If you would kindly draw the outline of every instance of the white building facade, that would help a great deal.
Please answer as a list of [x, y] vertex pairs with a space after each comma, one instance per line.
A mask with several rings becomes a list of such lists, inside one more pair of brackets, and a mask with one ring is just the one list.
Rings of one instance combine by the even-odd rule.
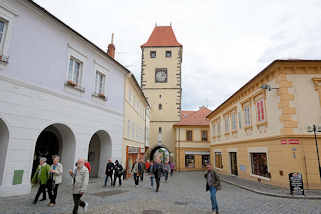
[[30, 179], [40, 156], [50, 157], [55, 154], [60, 155], [64, 170], [64, 182], [70, 182], [67, 172], [72, 168], [78, 158], [86, 158], [92, 165], [91, 177], [98, 177], [103, 176], [106, 163], [108, 159], [121, 159], [121, 147], [123, 132], [124, 96], [124, 83], [128, 70], [110, 57], [100, 49], [33, 2], [28, 0], [0, 1], [0, 135], [0, 197], [30, 193], [31, 188]]

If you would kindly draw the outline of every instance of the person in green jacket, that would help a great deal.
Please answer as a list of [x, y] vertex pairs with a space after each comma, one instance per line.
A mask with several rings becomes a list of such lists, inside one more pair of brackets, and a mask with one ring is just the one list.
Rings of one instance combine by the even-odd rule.
[[49, 178], [50, 168], [50, 166], [45, 162], [47, 161], [46, 158], [42, 157], [44, 158], [40, 158], [40, 163], [32, 179], [32, 183], [34, 184], [39, 183], [40, 185], [35, 198], [33, 202], [33, 204], [36, 204], [41, 193], [44, 195], [40, 201], [45, 201], [46, 199], [46, 194], [47, 182]]

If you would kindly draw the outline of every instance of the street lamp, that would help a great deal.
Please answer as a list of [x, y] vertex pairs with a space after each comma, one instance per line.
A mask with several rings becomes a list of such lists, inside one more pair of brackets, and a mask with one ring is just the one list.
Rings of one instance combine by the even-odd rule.
[[318, 127], [315, 125], [311, 126], [308, 126], [307, 131], [310, 132], [314, 132], [315, 141], [317, 154], [318, 160], [319, 172], [320, 180], [321, 178], [321, 169], [320, 162], [319, 153], [318, 146], [317, 137], [316, 133], [319, 132], [321, 132], [321, 126], [319, 125]]
[[278, 88], [274, 88], [270, 86], [272, 85], [264, 84], [260, 87], [263, 89], [270, 91], [273, 89], [280, 89]]

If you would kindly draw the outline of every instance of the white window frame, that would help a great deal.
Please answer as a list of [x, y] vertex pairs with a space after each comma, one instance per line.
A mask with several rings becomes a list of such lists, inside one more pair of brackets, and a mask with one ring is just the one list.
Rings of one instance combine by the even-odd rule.
[[75, 48], [71, 45], [69, 43], [67, 44], [68, 48], [68, 59], [66, 76], [66, 80], [68, 81], [72, 81], [74, 80], [69, 78], [69, 73], [70, 59], [72, 58], [81, 63], [80, 70], [79, 78], [78, 83], [75, 88], [80, 89], [83, 93], [85, 90], [85, 88], [83, 87], [85, 72], [84, 73], [84, 68], [87, 62], [88, 56], [86, 55], [81, 51]]
[[[68, 70], [68, 81], [70, 81], [76, 85], [76, 87], [81, 88], [82, 84], [83, 68], [83, 62], [80, 60], [72, 56], [69, 57]], [[75, 69], [77, 64], [79, 64], [78, 76], [77, 79], [74, 79], [75, 75]], [[72, 67], [70, 72], [70, 67], [72, 61]]]
[[[218, 170], [222, 171], [224, 167], [223, 162], [223, 159], [222, 150], [218, 149], [219, 150], [214, 150], [214, 168]], [[216, 167], [216, 153], [220, 153], [221, 154], [221, 158], [222, 164], [223, 167], [221, 168]]]
[[257, 175], [252, 173], [252, 163], [251, 154], [254, 153], [266, 153], [267, 161], [267, 171], [270, 172], [269, 161], [268, 148], [266, 147], [252, 147], [248, 148], [248, 153], [249, 167], [250, 165], [249, 170], [250, 168], [249, 172], [251, 177], [254, 177], [269, 181], [271, 179], [269, 178], [262, 176]]
[[105, 73], [102, 72], [98, 70], [96, 70], [96, 74], [95, 91], [95, 95], [104, 95], [105, 97], [106, 83], [106, 77]]
[[230, 131], [230, 118], [229, 114], [226, 114], [224, 117], [224, 123], [225, 133], [231, 132]]
[[[250, 127], [252, 123], [251, 118], [251, 105], [250, 103], [246, 103], [245, 105], [244, 103], [243, 109], [244, 115], [244, 119], [245, 127]], [[248, 112], [247, 110], [248, 107]]]
[[216, 122], [212, 122], [211, 125], [212, 123], [212, 136], [216, 136]]
[[[265, 101], [264, 97], [262, 97], [260, 98], [255, 100], [255, 104], [256, 114], [257, 122], [261, 123], [266, 121], [266, 116], [265, 105]], [[259, 110], [260, 111], [257, 107], [257, 104], [260, 102], [262, 101], [262, 105], [264, 118], [263, 120], [261, 119], [259, 119]], [[260, 118], [262, 118], [262, 113], [261, 111], [261, 116]], [[261, 106], [260, 107], [261, 109]]]
[[236, 119], [237, 115], [236, 117], [236, 111], [232, 111], [231, 116], [231, 127], [232, 131], [235, 131], [237, 128], [236, 120], [238, 119]]

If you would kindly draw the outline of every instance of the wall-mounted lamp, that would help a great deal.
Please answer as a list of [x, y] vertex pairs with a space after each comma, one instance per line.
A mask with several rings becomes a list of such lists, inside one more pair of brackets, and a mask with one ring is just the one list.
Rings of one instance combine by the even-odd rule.
[[272, 85], [264, 84], [260, 87], [263, 89], [270, 91], [273, 89], [280, 89], [278, 88], [274, 88], [270, 86]]

